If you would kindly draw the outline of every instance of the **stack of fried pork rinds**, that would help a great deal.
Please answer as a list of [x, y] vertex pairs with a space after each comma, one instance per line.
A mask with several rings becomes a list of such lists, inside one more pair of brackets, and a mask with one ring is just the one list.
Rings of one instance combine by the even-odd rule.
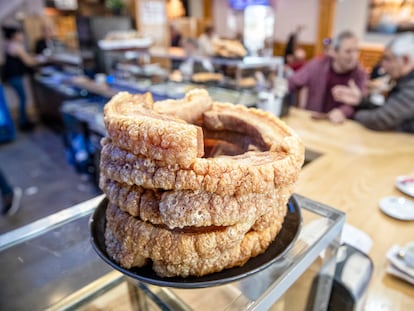
[[286, 206], [304, 159], [304, 147], [298, 136], [279, 119], [267, 112], [229, 104], [213, 102], [206, 91], [198, 89], [188, 92], [183, 100], [168, 100], [154, 103], [150, 94], [138, 95], [119, 93], [105, 106], [104, 114], [108, 137], [102, 141], [100, 186], [109, 199], [105, 236], [108, 255], [123, 267], [128, 268], [150, 264], [158, 275], [167, 277], [178, 276], [200, 276], [244, 264], [251, 258], [264, 252], [280, 230], [286, 213]]

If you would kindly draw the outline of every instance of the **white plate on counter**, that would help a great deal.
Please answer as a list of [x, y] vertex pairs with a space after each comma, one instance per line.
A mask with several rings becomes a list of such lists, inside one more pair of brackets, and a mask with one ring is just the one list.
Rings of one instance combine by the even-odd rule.
[[396, 180], [395, 186], [402, 192], [410, 196], [414, 197], [414, 176], [398, 176]]
[[384, 198], [380, 200], [379, 205], [380, 209], [386, 214], [391, 217], [401, 220], [414, 220], [414, 202], [410, 200], [403, 197], [390, 196]]

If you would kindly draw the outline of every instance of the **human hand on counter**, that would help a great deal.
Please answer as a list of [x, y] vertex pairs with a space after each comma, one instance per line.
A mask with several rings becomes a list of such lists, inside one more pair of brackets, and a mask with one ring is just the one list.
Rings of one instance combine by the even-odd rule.
[[358, 106], [361, 101], [362, 97], [362, 93], [361, 91], [356, 84], [354, 80], [351, 79], [348, 83], [348, 85], [347, 86], [343, 85], [338, 85], [332, 88], [331, 93], [332, 91], [333, 98], [337, 101], [353, 106]]
[[344, 113], [340, 109], [336, 108], [334, 109], [332, 109], [328, 114], [328, 119], [332, 122], [336, 124], [338, 124], [343, 123], [346, 119], [346, 117]]
[[328, 118], [328, 114], [326, 113], [319, 112], [313, 111], [311, 113], [311, 118], [315, 120], [327, 120]]
[[329, 112], [330, 113], [315, 112], [311, 112], [311, 118], [315, 120], [328, 120], [332, 122], [333, 123], [338, 124], [343, 123], [346, 119], [346, 117], [343, 112], [339, 109], [334, 109]]

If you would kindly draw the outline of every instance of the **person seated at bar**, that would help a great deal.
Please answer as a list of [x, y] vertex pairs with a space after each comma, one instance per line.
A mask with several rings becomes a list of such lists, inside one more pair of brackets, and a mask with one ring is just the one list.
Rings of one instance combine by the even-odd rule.
[[[386, 72], [395, 83], [392, 89], [388, 92], [383, 105], [379, 106], [372, 103], [372, 97], [364, 97], [360, 90], [354, 86], [350, 88], [337, 87], [333, 92], [335, 98], [339, 101], [344, 102], [352, 106], [357, 106], [357, 111], [354, 116], [354, 119], [370, 129], [381, 131], [402, 131], [410, 133], [414, 133], [414, 32], [408, 32], [399, 35], [392, 40], [386, 47], [382, 60], [382, 66]], [[374, 107], [373, 109], [363, 109]]]
[[354, 113], [354, 107], [334, 98], [331, 90], [338, 85], [354, 85], [364, 93], [367, 79], [367, 74], [358, 63], [359, 54], [357, 37], [351, 31], [343, 31], [332, 42], [332, 50], [329, 54], [315, 58], [308, 62], [298, 71], [288, 78], [288, 87], [290, 92], [295, 92], [306, 86], [308, 93], [305, 109], [315, 111], [314, 117], [326, 117], [331, 121], [335, 123], [341, 123], [347, 118], [351, 118]]

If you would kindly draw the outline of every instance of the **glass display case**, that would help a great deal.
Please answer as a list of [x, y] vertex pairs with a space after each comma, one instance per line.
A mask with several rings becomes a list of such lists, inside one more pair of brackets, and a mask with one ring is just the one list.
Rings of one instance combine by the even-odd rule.
[[301, 213], [302, 223], [299, 234], [289, 249], [269, 266], [259, 272], [220, 286], [192, 289], [183, 289], [155, 286], [132, 279], [114, 270], [97, 256], [91, 244], [88, 223], [91, 214], [103, 199], [102, 195], [0, 236], [0, 263], [3, 268], [0, 278], [0, 309], [7, 310], [35, 310], [78, 309], [109, 294], [109, 290], [120, 284], [128, 284], [129, 291], [125, 298], [136, 303], [135, 308], [146, 310], [261, 310], [326, 310], [329, 299], [332, 279], [336, 264], [336, 255], [345, 218], [344, 213], [296, 194], [295, 195]]

